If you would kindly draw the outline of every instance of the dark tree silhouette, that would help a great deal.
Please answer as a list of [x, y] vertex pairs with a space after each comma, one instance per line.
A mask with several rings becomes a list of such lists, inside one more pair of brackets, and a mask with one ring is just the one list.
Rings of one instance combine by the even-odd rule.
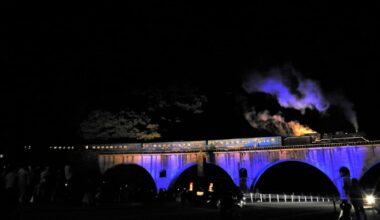
[[182, 123], [187, 115], [202, 114], [204, 103], [207, 102], [207, 97], [201, 94], [195, 89], [184, 87], [180, 88], [172, 87], [171, 88], [139, 91], [135, 91], [130, 95], [135, 99], [139, 100], [138, 105], [115, 112], [104, 110], [93, 110], [88, 116], [80, 125], [80, 133], [83, 138], [89, 140], [104, 140], [124, 138], [139, 140], [150, 140], [160, 138], [170, 125], [175, 124]]
[[143, 113], [138, 113], [134, 111], [130, 110], [129, 111], [123, 110], [117, 113], [112, 113], [107, 111], [97, 110], [92, 112], [91, 112], [87, 119], [88, 120], [83, 121], [80, 126], [82, 137], [89, 140], [96, 139], [128, 138], [133, 139], [141, 139], [148, 140], [158, 138], [162, 136], [157, 131], [160, 125], [151, 123], [151, 119], [147, 114]]

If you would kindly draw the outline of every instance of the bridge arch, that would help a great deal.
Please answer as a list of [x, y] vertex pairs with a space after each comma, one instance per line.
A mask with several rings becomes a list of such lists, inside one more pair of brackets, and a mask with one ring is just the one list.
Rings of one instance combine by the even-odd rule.
[[225, 188], [225, 190], [237, 188], [231, 176], [228, 172], [218, 165], [211, 163], [205, 163], [203, 166], [204, 172], [202, 177], [198, 177], [197, 172], [197, 163], [193, 163], [189, 164], [176, 174], [176, 178], [173, 178], [169, 186], [169, 189], [186, 188], [187, 190], [190, 182], [202, 182], [203, 185], [207, 182], [213, 182], [216, 188]]
[[366, 168], [362, 173], [359, 180], [361, 185], [365, 188], [363, 189], [374, 189], [379, 183], [380, 185], [380, 161], [376, 161]]
[[151, 197], [157, 193], [157, 187], [155, 182], [153, 178], [149, 172], [143, 167], [137, 164], [130, 163], [124, 164], [118, 164], [109, 168], [103, 173], [102, 178], [103, 189], [106, 191], [111, 200], [115, 200], [116, 196], [120, 201], [135, 201], [144, 199], [147, 195]]
[[[327, 186], [322, 188], [329, 188], [330, 193], [336, 195], [340, 194], [338, 188], [332, 179], [328, 174], [318, 167], [314, 165], [304, 161], [300, 160], [286, 159], [288, 160], [278, 160], [267, 165], [262, 169], [254, 179], [252, 183], [250, 188], [252, 189], [257, 187], [259, 182], [265, 180], [266, 176], [264, 175], [272, 175], [268, 172], [279, 172], [280, 170], [284, 173], [283, 171], [287, 170], [282, 166], [286, 164], [290, 168], [289, 172], [289, 176], [297, 176], [297, 179], [305, 183], [310, 179], [307, 178], [302, 178], [298, 179], [298, 175], [305, 175], [305, 173], [301, 173], [296, 175], [295, 170], [299, 165], [299, 169], [301, 169], [305, 171], [312, 172], [315, 177], [319, 179], [324, 179], [323, 183]], [[284, 186], [288, 187], [285, 182], [280, 182], [276, 181], [276, 185], [284, 184]], [[307, 188], [307, 186], [301, 184], [302, 187]], [[297, 183], [300, 181], [296, 181]]]
[[380, 164], [380, 160], [375, 160], [377, 161], [373, 161], [372, 163], [369, 163], [369, 166], [363, 167], [362, 173], [361, 174], [359, 178], [360, 179], [361, 179], [367, 174], [368, 174], [369, 171], [375, 167]]
[[180, 168], [172, 178], [170, 181], [168, 188], [169, 190], [169, 188], [173, 188], [175, 183], [183, 172], [184, 172], [190, 168], [197, 165], [197, 163], [195, 162], [187, 164], [186, 165]]

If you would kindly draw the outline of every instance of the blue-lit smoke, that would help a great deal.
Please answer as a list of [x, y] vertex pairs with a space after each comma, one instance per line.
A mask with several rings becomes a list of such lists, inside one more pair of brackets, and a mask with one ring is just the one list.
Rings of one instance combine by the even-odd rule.
[[[353, 104], [347, 100], [343, 95], [331, 95], [325, 96], [322, 91], [318, 83], [309, 79], [303, 79], [299, 73], [292, 68], [274, 68], [263, 74], [257, 72], [249, 75], [243, 84], [243, 88], [249, 93], [257, 92], [261, 92], [273, 95], [282, 107], [296, 109], [304, 113], [306, 109], [316, 110], [324, 114], [330, 106], [330, 103], [340, 107], [344, 112], [344, 114], [348, 120], [354, 127], [357, 132], [358, 130], [358, 126], [356, 113], [353, 109]], [[289, 82], [289, 78], [293, 78], [292, 77], [296, 79], [296, 82]]]
[[324, 112], [329, 108], [329, 103], [322, 93], [318, 83], [308, 79], [304, 80], [298, 78], [298, 84], [297, 91], [292, 93], [289, 87], [286, 83], [286, 77], [280, 74], [279, 69], [273, 69], [269, 75], [265, 77], [258, 74], [254, 74], [249, 76], [248, 80], [243, 85], [246, 91], [250, 93], [255, 92], [261, 92], [270, 94], [276, 97], [279, 103], [282, 107], [289, 108], [293, 108], [299, 110], [303, 112], [307, 109], [315, 109], [320, 112]]

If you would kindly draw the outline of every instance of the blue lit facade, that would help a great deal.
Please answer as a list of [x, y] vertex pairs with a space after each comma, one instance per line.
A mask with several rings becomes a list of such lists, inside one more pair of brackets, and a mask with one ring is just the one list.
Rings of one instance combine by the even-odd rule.
[[[163, 188], [167, 189], [176, 179], [184, 171], [198, 162], [200, 157], [210, 163], [217, 165], [227, 172], [236, 185], [240, 184], [239, 170], [244, 167], [247, 171], [247, 181], [248, 187], [255, 186], [262, 174], [273, 166], [280, 163], [288, 161], [299, 161], [310, 165], [323, 172], [335, 185], [340, 193], [342, 198], [346, 197], [342, 191], [343, 183], [339, 173], [339, 169], [344, 166], [350, 170], [351, 174], [351, 178], [356, 178], [360, 179], [372, 166], [380, 161], [380, 144], [335, 146], [308, 146], [297, 148], [289, 148], [281, 147], [281, 139], [278, 137], [263, 138], [238, 139], [186, 142], [151, 143], [143, 145], [143, 148], [154, 149], [148, 153], [132, 153], [124, 152], [116, 153], [98, 154], [98, 159], [100, 171], [102, 172], [118, 164], [136, 164], [141, 166], [147, 170], [155, 181], [156, 185], [158, 189]], [[168, 147], [174, 150], [171, 152], [166, 152], [158, 151]], [[204, 151], [200, 151], [200, 148], [208, 150], [209, 155], [211, 148], [211, 157]], [[164, 170], [167, 172], [165, 177], [158, 175]]]

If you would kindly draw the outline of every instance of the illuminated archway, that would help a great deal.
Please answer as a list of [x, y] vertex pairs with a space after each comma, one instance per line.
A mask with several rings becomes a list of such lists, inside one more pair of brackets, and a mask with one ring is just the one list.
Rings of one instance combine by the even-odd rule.
[[221, 190], [225, 191], [236, 190], [236, 186], [233, 181], [231, 177], [224, 169], [217, 165], [208, 163], [204, 163], [204, 171], [203, 176], [198, 176], [198, 168], [196, 164], [188, 167], [175, 178], [171, 183], [169, 189], [176, 190], [189, 190], [191, 182], [193, 184], [194, 190], [197, 188], [201, 188], [207, 190], [212, 182], [213, 189], [221, 191]]
[[280, 160], [266, 166], [255, 179], [252, 184], [251, 189], [265, 193], [290, 193], [303, 194], [334, 195], [339, 195], [338, 189], [330, 178], [322, 171], [316, 167], [302, 161], [292, 160]]
[[192, 167], [197, 165], [197, 163], [193, 162], [195, 163], [190, 163], [184, 166], [179, 170], [178, 170], [174, 176], [171, 180], [170, 185], [169, 183], [168, 189], [170, 189], [174, 188], [174, 184], [176, 183], [178, 179], [181, 175], [184, 172], [191, 167]]

